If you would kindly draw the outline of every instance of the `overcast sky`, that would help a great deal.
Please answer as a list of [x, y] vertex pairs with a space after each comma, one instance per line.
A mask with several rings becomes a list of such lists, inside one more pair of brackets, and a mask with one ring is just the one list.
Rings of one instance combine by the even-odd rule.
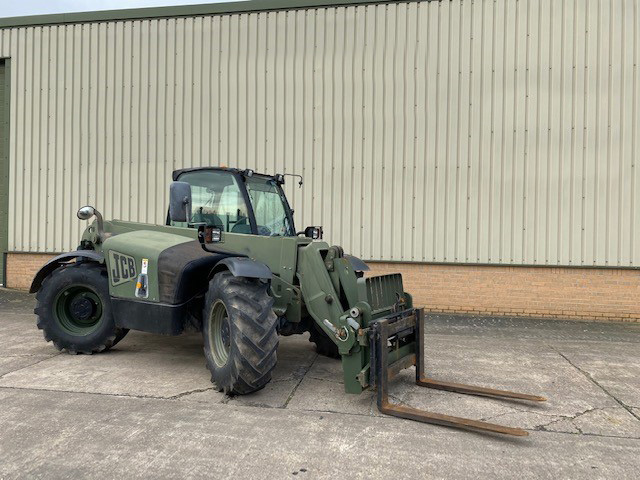
[[18, 0], [0, 0], [0, 17], [8, 17], [60, 13], [105, 10], [148, 7], [160, 6], [179, 5], [201, 4], [206, 3], [220, 3], [223, 1], [234, 1], [232, 0], [211, 0], [207, 1], [201, 0]]

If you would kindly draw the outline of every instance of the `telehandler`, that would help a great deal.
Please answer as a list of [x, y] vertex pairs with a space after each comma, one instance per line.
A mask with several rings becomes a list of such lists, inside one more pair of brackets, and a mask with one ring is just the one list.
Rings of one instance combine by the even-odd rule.
[[282, 189], [286, 176], [258, 174], [251, 170], [207, 167], [182, 169], [173, 172], [166, 226], [105, 219], [91, 205], [80, 208], [77, 215], [82, 220], [95, 219], [84, 231], [77, 250], [54, 257], [36, 274], [30, 290], [36, 294], [37, 325], [57, 349], [73, 354], [102, 352], [116, 345], [131, 329], [173, 336], [190, 329], [203, 332], [205, 360], [215, 386], [229, 395], [253, 393], [267, 385], [276, 364], [279, 335], [309, 333], [319, 353], [341, 359], [346, 393], [357, 394], [368, 388], [377, 388], [377, 407], [386, 414], [439, 425], [521, 436], [528, 434], [524, 430], [428, 412], [389, 402], [388, 382], [403, 369], [416, 365], [416, 385], [455, 392], [530, 401], [545, 401], [543, 397], [439, 381], [424, 376], [423, 309], [413, 307], [412, 297], [404, 289], [401, 274], [365, 276], [366, 263], [322, 241], [322, 228], [314, 225], [298, 233], [294, 226], [293, 212]]

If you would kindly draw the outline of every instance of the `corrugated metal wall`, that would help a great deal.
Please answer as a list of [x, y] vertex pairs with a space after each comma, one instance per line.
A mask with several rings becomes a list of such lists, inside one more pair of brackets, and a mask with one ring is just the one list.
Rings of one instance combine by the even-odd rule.
[[0, 34], [0, 55], [12, 57], [11, 207], [9, 249], [16, 251], [60, 251], [75, 247], [81, 227], [74, 214], [79, 205], [91, 202], [107, 216], [150, 222], [164, 221], [170, 171], [175, 168], [207, 164], [250, 167], [260, 171], [302, 173], [307, 181], [301, 191], [290, 184], [298, 225], [323, 224], [329, 240], [366, 259], [476, 263], [640, 266], [640, 167], [635, 163], [639, 138], [638, 97], [639, 10], [637, 0], [458, 0], [450, 2], [422, 2], [200, 17], [5, 29]]
[[[0, 181], [0, 185], [7, 185], [6, 179], [8, 170], [7, 145], [7, 107], [7, 98], [6, 94], [8, 90], [6, 87], [7, 72], [6, 61], [0, 58]], [[6, 187], [0, 187], [0, 286], [5, 285], [5, 255], [7, 247], [8, 222], [7, 207], [7, 194]]]

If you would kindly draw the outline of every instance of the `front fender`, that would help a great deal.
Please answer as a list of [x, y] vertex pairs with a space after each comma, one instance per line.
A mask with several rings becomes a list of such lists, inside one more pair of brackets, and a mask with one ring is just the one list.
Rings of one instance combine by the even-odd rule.
[[348, 260], [354, 270], [355, 271], [359, 272], [368, 271], [370, 270], [369, 266], [363, 261], [359, 258], [354, 256], [345, 254], [344, 258]]
[[55, 257], [48, 262], [38, 271], [33, 280], [29, 292], [32, 293], [36, 293], [40, 288], [45, 278], [51, 273], [62, 265], [70, 263], [73, 259], [80, 258], [84, 258], [91, 261], [99, 263], [104, 263], [104, 254], [91, 250], [78, 250], [59, 255]]
[[247, 257], [227, 257], [220, 261], [218, 265], [225, 265], [232, 274], [237, 277], [255, 278], [268, 280], [272, 278], [272, 273], [268, 266], [263, 263], [253, 260]]

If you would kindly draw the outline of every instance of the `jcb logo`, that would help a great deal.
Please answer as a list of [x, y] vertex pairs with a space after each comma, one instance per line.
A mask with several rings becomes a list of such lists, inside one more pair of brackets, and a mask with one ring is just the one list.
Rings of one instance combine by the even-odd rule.
[[133, 257], [113, 251], [109, 251], [109, 261], [111, 284], [114, 286], [136, 279], [136, 265], [135, 260]]

